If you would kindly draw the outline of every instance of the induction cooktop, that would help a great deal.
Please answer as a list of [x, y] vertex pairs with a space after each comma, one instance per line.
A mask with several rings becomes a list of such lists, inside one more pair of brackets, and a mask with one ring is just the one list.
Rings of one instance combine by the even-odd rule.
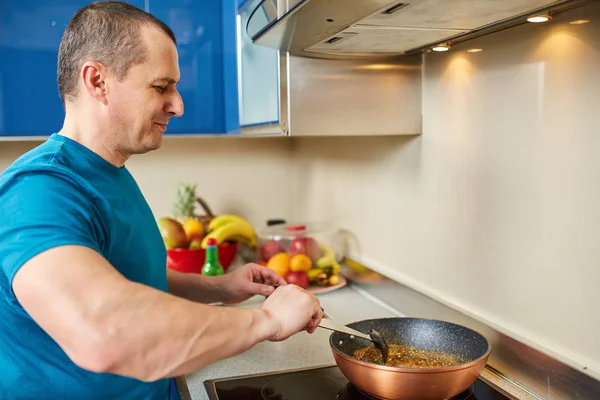
[[[371, 398], [364, 394], [346, 379], [337, 366], [333, 365], [321, 367], [226, 378], [206, 380], [204, 384], [210, 400], [367, 400]], [[479, 378], [468, 390], [450, 400], [512, 400], [512, 399]]]

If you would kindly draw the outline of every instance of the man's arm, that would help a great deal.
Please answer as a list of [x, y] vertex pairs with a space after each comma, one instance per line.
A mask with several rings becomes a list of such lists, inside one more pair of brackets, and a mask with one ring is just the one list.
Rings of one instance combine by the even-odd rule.
[[221, 276], [213, 277], [208, 277], [197, 274], [182, 273], [168, 269], [167, 274], [169, 292], [180, 297], [190, 300], [205, 303], [222, 302], [228, 304], [238, 303], [256, 295], [270, 296], [273, 292], [275, 287], [286, 285], [286, 281], [273, 270], [253, 263], [249, 263], [233, 271]]
[[125, 279], [97, 252], [82, 246], [63, 246], [48, 250], [32, 258], [17, 271], [13, 281], [13, 290], [21, 305], [31, 316], [61, 347], [74, 363], [85, 369], [97, 372], [108, 372], [148, 381], [185, 374], [216, 361], [242, 352], [263, 340], [282, 340], [304, 329], [310, 332], [315, 330], [322, 314], [317, 297], [291, 285], [281, 287], [271, 295], [259, 309], [247, 309], [209, 306], [183, 299]]
[[203, 303], [213, 303], [222, 301], [224, 288], [222, 284], [222, 280], [217, 277], [209, 277], [198, 274], [189, 274], [178, 272], [168, 268], [167, 270], [168, 288], [169, 293], [193, 301]]

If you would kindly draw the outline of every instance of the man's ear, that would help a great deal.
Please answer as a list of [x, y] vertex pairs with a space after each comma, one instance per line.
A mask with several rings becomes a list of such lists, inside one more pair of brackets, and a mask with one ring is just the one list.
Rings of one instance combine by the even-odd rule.
[[90, 96], [99, 101], [106, 106], [107, 102], [107, 84], [106, 80], [108, 72], [105, 66], [100, 63], [92, 61], [88, 61], [82, 66], [81, 73], [81, 78], [84, 88], [84, 93], [86, 93]]

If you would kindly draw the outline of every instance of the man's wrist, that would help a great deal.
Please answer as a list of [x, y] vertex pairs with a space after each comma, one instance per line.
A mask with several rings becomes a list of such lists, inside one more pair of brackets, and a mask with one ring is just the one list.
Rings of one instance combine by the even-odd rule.
[[199, 290], [205, 290], [211, 293], [213, 298], [215, 302], [221, 302], [226, 303], [229, 297], [230, 283], [230, 275], [222, 275], [211, 277], [203, 276], [203, 287]]
[[269, 311], [262, 308], [256, 308], [252, 310], [253, 314], [253, 318], [252, 325], [254, 329], [258, 341], [271, 340], [277, 337], [279, 330], [279, 325], [277, 320]]
[[222, 276], [210, 277], [198, 274], [173, 272], [169, 274], [169, 292], [185, 299], [202, 303], [211, 303], [220, 302], [226, 300], [229, 276], [224, 275]]

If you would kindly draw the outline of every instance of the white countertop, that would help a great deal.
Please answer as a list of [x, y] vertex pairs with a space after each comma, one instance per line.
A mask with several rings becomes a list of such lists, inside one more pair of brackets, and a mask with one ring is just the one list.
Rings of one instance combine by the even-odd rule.
[[[332, 332], [319, 327], [313, 334], [301, 333], [281, 342], [263, 342], [243, 353], [225, 360], [210, 365], [186, 376], [186, 380], [192, 400], [208, 400], [208, 396], [204, 386], [204, 381], [210, 379], [223, 378], [316, 366], [331, 365], [335, 364], [328, 341]], [[318, 294], [322, 307], [331, 318], [343, 324], [366, 319], [398, 316], [402, 315], [363, 294], [358, 290], [350, 286], [342, 288], [331, 292]], [[265, 298], [257, 296], [237, 306], [244, 307], [258, 307]]]

